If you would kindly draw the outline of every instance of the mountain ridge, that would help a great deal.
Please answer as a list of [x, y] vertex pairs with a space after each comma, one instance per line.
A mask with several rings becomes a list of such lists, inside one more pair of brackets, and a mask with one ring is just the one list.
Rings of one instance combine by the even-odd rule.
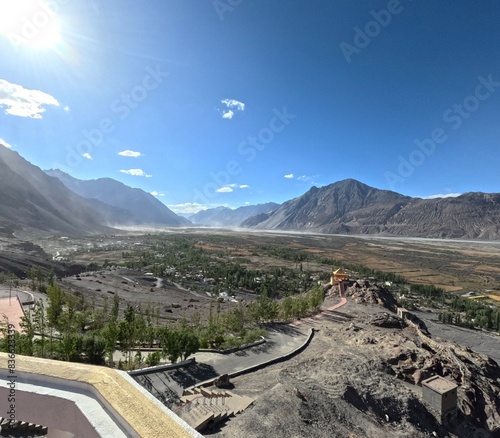
[[[2, 189], [0, 193], [0, 233], [9, 236], [22, 229], [78, 235], [93, 233], [112, 233], [117, 231], [114, 227], [140, 225], [146, 225], [146, 221], [139, 218], [136, 212], [121, 206], [116, 202], [114, 206], [104, 202], [105, 196], [96, 196], [92, 198], [85, 198], [67, 188], [60, 179], [50, 176], [24, 158], [17, 152], [0, 145], [0, 185]], [[154, 221], [148, 221], [148, 225], [152, 222], [156, 225], [178, 226], [191, 224], [186, 219], [180, 218], [164, 206], [164, 217], [173, 217], [176, 222]], [[153, 210], [148, 205], [134, 207], [138, 209]], [[128, 188], [134, 193], [145, 194], [142, 190]], [[161, 203], [153, 198], [152, 204]]]
[[216, 207], [211, 209], [203, 210], [188, 217], [191, 222], [196, 225], [223, 227], [239, 227], [241, 223], [253, 216], [270, 212], [278, 207], [280, 205], [273, 202], [254, 205], [244, 206], [234, 209], [222, 206]]
[[[302, 195], [281, 204], [269, 203], [231, 209], [223, 207], [203, 211], [191, 216], [196, 225], [249, 228], [259, 230], [301, 231], [334, 234], [364, 234], [405, 237], [500, 240], [500, 193], [468, 192], [458, 196], [427, 199], [411, 197], [387, 190], [377, 189], [350, 178], [322, 187], [312, 187]], [[0, 233], [10, 235], [17, 229], [24, 227], [52, 232], [77, 234], [113, 232], [113, 227], [140, 225], [187, 226], [192, 225], [187, 219], [178, 216], [156, 198], [142, 190], [132, 188], [110, 178], [86, 181], [76, 179], [60, 171], [43, 171], [26, 160], [16, 152], [0, 146]]]
[[56, 169], [45, 170], [45, 173], [60, 180], [69, 190], [87, 199], [93, 199], [128, 212], [130, 225], [155, 225], [178, 226], [189, 226], [191, 221], [177, 215], [161, 202], [152, 195], [139, 188], [133, 188], [111, 178], [101, 178], [90, 180], [82, 180], [75, 178], [60, 170]]
[[0, 147], [0, 184], [2, 188], [0, 195], [0, 217], [4, 224], [8, 224], [15, 229], [25, 227], [47, 231], [56, 231], [75, 234], [82, 234], [96, 232], [107, 232], [112, 229], [105, 225], [107, 218], [105, 214], [97, 210], [79, 196], [70, 191], [59, 181], [55, 180], [30, 163], [17, 153], [4, 147]]
[[301, 196], [285, 202], [271, 214], [250, 218], [243, 222], [242, 226], [256, 229], [302, 231], [342, 234], [377, 234], [391, 236], [474, 239], [500, 239], [500, 194], [476, 192], [465, 193], [457, 197], [426, 199], [409, 197], [392, 191], [376, 189], [353, 179], [347, 179], [320, 188], [314, 187]]

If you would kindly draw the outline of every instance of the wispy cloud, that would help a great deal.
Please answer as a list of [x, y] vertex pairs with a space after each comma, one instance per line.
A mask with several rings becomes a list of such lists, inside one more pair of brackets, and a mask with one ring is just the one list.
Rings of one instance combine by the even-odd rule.
[[146, 173], [141, 169], [130, 169], [128, 170], [120, 170], [121, 173], [124, 173], [133, 176], [137, 176], [149, 178], [153, 176]]
[[234, 108], [238, 110], [239, 111], [244, 111], [245, 109], [245, 104], [242, 102], [232, 99], [225, 99], [220, 102], [224, 104], [229, 108]]
[[320, 175], [319, 174], [313, 175], [304, 175], [296, 176], [292, 173], [284, 175], [284, 178], [289, 179], [294, 179], [301, 182], [306, 182], [311, 184], [312, 185], [318, 185], [321, 183], [316, 182], [318, 178]]
[[241, 184], [231, 183], [217, 189], [216, 191], [220, 193], [228, 193], [233, 192], [235, 188], [238, 189], [246, 189], [250, 187], [249, 185], [245, 184]]
[[157, 197], [163, 197], [166, 195], [163, 193], [161, 193], [157, 191], [153, 191], [149, 193], [152, 194], [150, 195]]
[[59, 106], [59, 102], [52, 96], [39, 90], [32, 90], [24, 88], [20, 85], [14, 84], [0, 78], [0, 107], [4, 107], [6, 108], [4, 112], [7, 114], [21, 117], [34, 118], [38, 119], [42, 118], [42, 113], [46, 111], [45, 106], [51, 105], [55, 106]]
[[424, 199], [428, 199], [445, 198], [451, 198], [460, 196], [463, 193], [448, 193], [446, 194], [438, 194], [421, 197]]
[[2, 145], [8, 148], [12, 148], [12, 147], [9, 143], [4, 140], [5, 139], [0, 138], [0, 145]]
[[231, 119], [235, 116], [235, 111], [244, 111], [245, 109], [245, 104], [242, 102], [232, 99], [224, 99], [220, 102], [225, 105], [228, 109], [223, 111], [222, 118], [227, 119]]
[[84, 153], [82, 156], [87, 159], [92, 160], [93, 160], [93, 157], [89, 154], [91, 153]]
[[118, 155], [126, 157], [134, 157], [134, 158], [142, 156], [143, 155], [139, 152], [130, 150], [126, 150], [119, 152]]
[[174, 212], [178, 214], [194, 214], [198, 212], [204, 210], [206, 210], [211, 207], [209, 207], [198, 203], [185, 203], [181, 204], [175, 204], [167, 205], [167, 207], [171, 209]]
[[299, 181], [303, 182], [307, 182], [311, 184], [312, 185], [317, 185], [321, 184], [317, 182], [317, 180], [319, 176], [319, 174], [315, 174], [317, 175], [302, 175], [296, 178]]

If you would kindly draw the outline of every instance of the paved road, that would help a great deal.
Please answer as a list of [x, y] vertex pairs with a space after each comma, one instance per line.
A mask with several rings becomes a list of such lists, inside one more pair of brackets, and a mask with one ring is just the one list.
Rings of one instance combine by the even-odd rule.
[[210, 353], [200, 352], [194, 355], [196, 362], [191, 365], [174, 370], [164, 371], [133, 377], [162, 402], [169, 406], [175, 398], [175, 394], [182, 395], [183, 389], [204, 381], [215, 378], [219, 375], [232, 373], [246, 368], [266, 362], [291, 352], [303, 344], [318, 318], [331, 316], [330, 312], [346, 304], [346, 299], [342, 298], [340, 302], [312, 318], [307, 318], [302, 325], [286, 324], [276, 324], [268, 327], [267, 342], [255, 347], [229, 354]]
[[432, 335], [440, 337], [444, 339], [450, 340], [459, 344], [470, 347], [474, 351], [487, 355], [500, 364], [500, 336], [492, 334], [451, 325], [438, 323], [434, 322], [438, 319], [438, 315], [434, 313], [417, 311], [410, 311], [424, 321]]
[[306, 339], [308, 330], [287, 325], [275, 326], [269, 332], [266, 343], [241, 351], [225, 355], [218, 353], [198, 353], [194, 355], [196, 363], [173, 370], [162, 371], [134, 377], [137, 381], [162, 402], [170, 407], [175, 398], [183, 394], [185, 388], [216, 377], [219, 375], [234, 372], [272, 359], [292, 351], [303, 343]]
[[288, 325], [275, 325], [270, 329], [266, 338], [266, 343], [244, 350], [229, 354], [207, 353], [199, 352], [194, 355], [197, 362], [211, 366], [219, 375], [234, 372], [276, 358], [292, 351], [304, 343], [309, 333], [309, 327], [295, 327]]

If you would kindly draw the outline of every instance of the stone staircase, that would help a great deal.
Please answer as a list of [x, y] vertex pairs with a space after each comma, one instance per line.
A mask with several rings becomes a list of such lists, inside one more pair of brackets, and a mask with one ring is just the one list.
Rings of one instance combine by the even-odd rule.
[[247, 396], [240, 396], [226, 390], [214, 389], [201, 387], [186, 390], [180, 400], [181, 406], [174, 411], [177, 415], [199, 432], [204, 429], [239, 413], [243, 411], [255, 401]]
[[[48, 432], [47, 428], [48, 427], [32, 423], [21, 421], [9, 422], [11, 421], [0, 416], [0, 431], [15, 431], [15, 436], [22, 436], [39, 437], [46, 436]], [[23, 435], [17, 435], [21, 433]]]

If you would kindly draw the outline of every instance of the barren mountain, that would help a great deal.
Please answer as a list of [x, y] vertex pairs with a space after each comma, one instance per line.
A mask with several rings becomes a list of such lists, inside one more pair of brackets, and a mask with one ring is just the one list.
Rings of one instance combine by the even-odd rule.
[[271, 202], [269, 203], [239, 207], [236, 209], [232, 209], [225, 207], [220, 207], [204, 210], [190, 216], [189, 219], [193, 224], [218, 227], [237, 227], [241, 225], [241, 223], [253, 216], [269, 213], [276, 209], [280, 205], [275, 203]]
[[45, 171], [48, 175], [58, 178], [68, 189], [81, 196], [87, 199], [96, 200], [127, 212], [128, 218], [126, 222], [119, 216], [110, 219], [111, 223], [119, 225], [125, 223], [131, 225], [151, 225], [184, 226], [191, 225], [188, 220], [175, 214], [165, 205], [149, 193], [137, 188], [132, 188], [120, 182], [110, 178], [101, 178], [94, 180], [81, 180], [74, 178], [62, 171], [53, 169]]
[[27, 227], [39, 230], [76, 234], [110, 231], [105, 225], [108, 218], [105, 211], [101, 212], [93, 208], [86, 200], [67, 189], [61, 182], [47, 175], [37, 167], [32, 165], [17, 153], [0, 146], [0, 217], [3, 229], [11, 231], [16, 228]]
[[321, 188], [313, 187], [304, 195], [286, 202], [272, 213], [251, 218], [244, 222], [243, 226], [265, 229], [308, 231], [345, 234], [376, 234], [434, 238], [467, 238], [500, 239], [500, 194], [468, 193], [455, 198], [422, 199], [409, 197], [390, 191], [375, 189], [352, 179], [348, 179]]

